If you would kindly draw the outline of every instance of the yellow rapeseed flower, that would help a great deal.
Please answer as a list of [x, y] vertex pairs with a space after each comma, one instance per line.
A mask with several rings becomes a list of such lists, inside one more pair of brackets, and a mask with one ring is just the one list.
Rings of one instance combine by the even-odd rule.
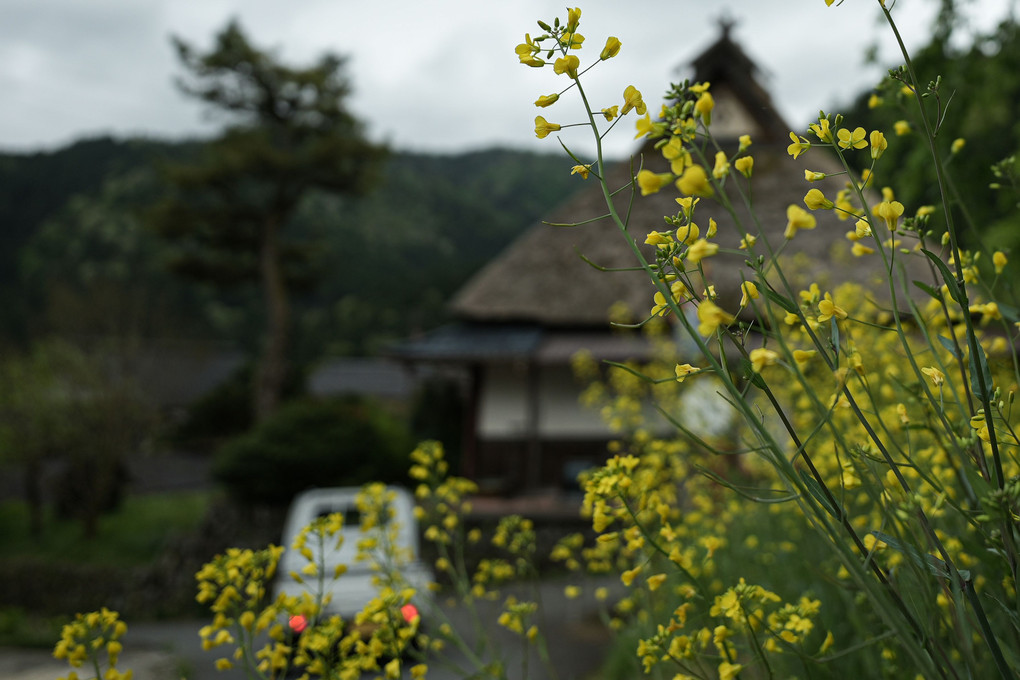
[[639, 575], [643, 568], [640, 565], [630, 570], [624, 571], [621, 575], [621, 579], [622, 583], [626, 586], [630, 586], [633, 582], [637, 575]]
[[642, 169], [638, 174], [636, 179], [643, 196], [658, 192], [664, 185], [672, 181], [673, 177], [672, 173], [655, 173], [646, 169]]
[[923, 367], [920, 371], [932, 381], [933, 386], [940, 387], [944, 384], [945, 377], [944, 373], [936, 367]]
[[754, 282], [750, 281], [745, 281], [741, 283], [741, 288], [742, 296], [740, 302], [740, 307], [742, 308], [747, 306], [751, 300], [759, 298], [759, 292]]
[[654, 293], [653, 298], [654, 305], [650, 312], [650, 316], [665, 316], [670, 310], [670, 305], [666, 298], [662, 293], [658, 291]]
[[834, 317], [840, 320], [846, 319], [848, 314], [844, 309], [838, 306], [833, 302], [831, 294], [826, 292], [823, 299], [818, 302], [818, 309], [820, 314], [817, 320], [821, 323]]
[[606, 60], [615, 56], [619, 53], [622, 44], [618, 38], [611, 36], [607, 38], [606, 44], [600, 55], [600, 60]]
[[579, 58], [575, 55], [568, 55], [557, 59], [554, 65], [554, 71], [558, 74], [564, 74], [573, 79], [577, 79], [577, 70], [580, 65]]
[[602, 108], [601, 112], [607, 121], [611, 121], [619, 115], [619, 106], [614, 106], [610, 107]]
[[863, 188], [870, 187], [874, 180], [874, 176], [870, 168], [866, 168], [861, 171], [861, 181], [860, 185], [862, 189]]
[[699, 97], [695, 104], [694, 109], [695, 113], [700, 116], [705, 126], [711, 125], [711, 115], [714, 108], [714, 99], [709, 91], [704, 91]]
[[647, 109], [642, 97], [641, 92], [631, 85], [626, 88], [624, 94], [624, 104], [620, 114], [625, 115], [635, 109], [638, 115], [644, 115]]
[[700, 234], [699, 226], [693, 222], [689, 222], [688, 224], [677, 228], [676, 233], [676, 240], [687, 245], [691, 245], [696, 242]]
[[834, 208], [834, 203], [826, 198], [822, 192], [819, 189], [815, 188], [808, 191], [804, 198], [804, 202], [807, 207], [812, 210], [823, 209], [830, 209]]
[[811, 147], [811, 143], [807, 141], [804, 137], [799, 137], [794, 132], [790, 132], [789, 136], [792, 142], [787, 149], [788, 154], [796, 159], [805, 151]]
[[752, 370], [756, 373], [761, 373], [762, 369], [765, 367], [774, 365], [778, 360], [779, 356], [775, 351], [765, 348], [756, 348], [750, 351], [749, 357], [752, 365]]
[[581, 175], [582, 179], [587, 179], [589, 175], [591, 170], [592, 164], [580, 164], [572, 167], [571, 174], [577, 174]]
[[710, 197], [714, 195], [714, 190], [709, 181], [704, 168], [699, 165], [692, 165], [684, 170], [684, 172], [676, 182], [676, 186], [681, 193], [690, 196], [695, 196]]
[[690, 375], [695, 373], [699, 370], [688, 363], [683, 364], [677, 364], [675, 367], [675, 374], [677, 382], [681, 383]]
[[871, 158], [878, 160], [889, 145], [883, 133], [877, 130], [873, 130], [870, 134]]
[[536, 56], [541, 50], [540, 46], [530, 38], [530, 34], [525, 34], [525, 42], [516, 46], [515, 51], [519, 57], [520, 63], [533, 67], [541, 67], [546, 63], [542, 59]]
[[851, 132], [847, 129], [842, 128], [837, 131], [838, 145], [844, 149], [861, 149], [869, 145], [866, 139], [867, 131], [862, 127], [858, 127]]
[[788, 224], [783, 236], [787, 239], [792, 239], [799, 229], [814, 229], [817, 224], [816, 218], [812, 214], [795, 204], [790, 204], [787, 209]]
[[572, 9], [568, 8], [567, 29], [568, 32], [573, 32], [577, 29], [581, 15], [581, 9], [576, 7]]
[[754, 158], [751, 156], [745, 156], [737, 159], [734, 163], [735, 169], [747, 178], [751, 177], [753, 169]]
[[665, 127], [663, 123], [655, 123], [651, 120], [650, 115], [646, 113], [644, 117], [638, 119], [635, 123], [635, 128], [637, 131], [634, 138], [637, 139], [652, 134], [659, 136]]
[[722, 151], [716, 153], [713, 171], [713, 176], [717, 179], [721, 179], [729, 174], [730, 166], [726, 153]]
[[535, 102], [535, 106], [540, 107], [547, 107], [555, 103], [559, 98], [559, 94], [553, 93], [554, 94], [540, 96]]
[[883, 219], [890, 231], [895, 230], [897, 222], [904, 211], [904, 207], [900, 202], [896, 201], [885, 200], [877, 205], [873, 210], [873, 214]]
[[813, 357], [817, 355], [817, 350], [799, 350], [799, 349], [792, 352], [793, 357], [798, 366], [803, 370], [806, 365]]
[[973, 314], [979, 312], [982, 316], [980, 321], [981, 325], [985, 325], [990, 321], [1002, 320], [1001, 312], [996, 302], [987, 302], [989, 303], [971, 305], [969, 311]]
[[680, 197], [675, 199], [676, 203], [680, 206], [684, 216], [687, 219], [692, 219], [694, 209], [701, 199], [696, 197], [687, 196], [685, 197]]
[[1000, 251], [996, 251], [993, 255], [992, 259], [996, 274], [1001, 274], [1008, 261], [1007, 257], [1004, 253]]
[[650, 591], [656, 591], [667, 579], [667, 574], [661, 573], [649, 577], [646, 581], [648, 585]]
[[585, 39], [583, 35], [575, 32], [565, 32], [560, 37], [560, 44], [567, 49], [580, 49]]
[[910, 123], [904, 120], [899, 120], [894, 123], [894, 131], [897, 136], [902, 136], [906, 135], [910, 133], [912, 129]]
[[549, 122], [541, 116], [537, 116], [535, 119], [535, 133], [538, 138], [545, 138], [551, 132], [557, 131], [561, 129], [561, 125]]
[[829, 119], [824, 117], [819, 119], [818, 123], [809, 125], [809, 128], [816, 136], [820, 141], [827, 142], [832, 142], [832, 137]]
[[966, 142], [964, 138], [957, 138], [952, 142], [951, 147], [951, 153], [956, 154], [960, 152], [964, 147]]
[[700, 263], [702, 259], [716, 254], [719, 248], [718, 244], [709, 242], [705, 239], [698, 239], [688, 248], [686, 260], [694, 264]]
[[[719, 680], [735, 680], [739, 675], [743, 668], [743, 664], [735, 664], [727, 661], [724, 661], [718, 665]], [[832, 0], [826, 0], [827, 4], [831, 4]]]
[[734, 321], [734, 317], [726, 312], [710, 300], [707, 299], [702, 301], [697, 310], [697, 315], [700, 323], [698, 329], [699, 333], [703, 336], [708, 336], [714, 334], [720, 326], [728, 325]]
[[750, 136], [748, 134], [744, 134], [739, 137], [739, 142], [738, 153], [742, 152], [752, 145], [752, 141]]

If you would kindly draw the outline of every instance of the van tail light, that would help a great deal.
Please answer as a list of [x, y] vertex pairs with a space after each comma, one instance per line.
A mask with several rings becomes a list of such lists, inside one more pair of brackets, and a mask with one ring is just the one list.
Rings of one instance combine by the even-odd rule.
[[418, 609], [414, 604], [408, 603], [403, 605], [400, 610], [405, 622], [412, 623], [420, 616]]
[[308, 619], [303, 615], [297, 614], [299, 615], [294, 615], [289, 618], [288, 623], [291, 630], [296, 634], [300, 634], [308, 627]]

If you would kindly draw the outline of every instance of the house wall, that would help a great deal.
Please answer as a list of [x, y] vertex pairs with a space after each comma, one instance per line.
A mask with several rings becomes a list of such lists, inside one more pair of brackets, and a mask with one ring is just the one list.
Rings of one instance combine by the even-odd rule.
[[[599, 464], [607, 457], [607, 443], [613, 437], [596, 411], [582, 407], [579, 402], [580, 388], [568, 366], [529, 366], [526, 362], [486, 366], [482, 372], [478, 408], [477, 445], [474, 474], [484, 491], [495, 493], [513, 493], [541, 488], [576, 489], [576, 473]], [[538, 422], [537, 438], [532, 431], [532, 416]], [[536, 397], [533, 405], [528, 403], [532, 393]]]
[[[537, 404], [538, 434], [543, 439], [609, 439], [610, 433], [595, 410], [583, 408], [579, 403], [580, 389], [568, 366], [542, 366], [537, 368]], [[525, 438], [530, 435], [529, 402], [529, 370], [527, 364], [521, 363], [488, 366], [484, 374], [479, 406], [478, 437], [488, 440], [509, 440]]]

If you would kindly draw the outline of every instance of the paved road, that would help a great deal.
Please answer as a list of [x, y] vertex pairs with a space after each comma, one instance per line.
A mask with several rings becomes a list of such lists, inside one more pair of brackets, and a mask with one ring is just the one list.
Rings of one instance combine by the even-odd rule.
[[[590, 593], [576, 600], [567, 600], [562, 593], [567, 581], [551, 580], [542, 583], [539, 590], [547, 620], [537, 622], [550, 636], [549, 653], [556, 675], [546, 672], [535, 650], [525, 658], [520, 638], [494, 623], [502, 609], [499, 602], [487, 602], [480, 606], [480, 619], [506, 661], [508, 677], [535, 680], [585, 680], [594, 676], [603, 659], [609, 637], [595, 617], [596, 605]], [[202, 651], [197, 631], [206, 621], [129, 622], [129, 629], [123, 640], [125, 649], [120, 667], [133, 669], [135, 680], [243, 680], [243, 674], [237, 670], [222, 672], [215, 670], [213, 665], [218, 653]], [[51, 680], [66, 675], [69, 669], [65, 664], [56, 662], [43, 650], [0, 650], [0, 677], [4, 680]], [[468, 655], [454, 650], [446, 656], [447, 664], [439, 658], [428, 659], [430, 680], [462, 680], [470, 674], [464, 670], [472, 667]], [[474, 643], [477, 637], [469, 634], [478, 629], [472, 617], [464, 608], [441, 602], [441, 612], [457, 630], [468, 631], [469, 643]]]

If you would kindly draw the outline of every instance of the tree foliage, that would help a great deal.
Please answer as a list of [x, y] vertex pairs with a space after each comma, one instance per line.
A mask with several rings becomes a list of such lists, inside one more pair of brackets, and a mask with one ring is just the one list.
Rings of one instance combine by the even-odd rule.
[[[996, 249], [1017, 252], [1020, 247], [1020, 227], [1015, 209], [1019, 197], [1009, 178], [997, 176], [991, 167], [1005, 160], [1000, 171], [1018, 177], [1017, 155], [1020, 150], [1020, 121], [1015, 114], [1020, 95], [1020, 45], [1017, 22], [1007, 18], [988, 34], [978, 35], [968, 47], [956, 47], [953, 38], [954, 17], [953, 3], [945, 3], [929, 44], [912, 57], [913, 64], [923, 82], [938, 84], [938, 91], [926, 95], [925, 102], [934, 119], [942, 119], [937, 131], [936, 145], [940, 155], [947, 158], [955, 222], [969, 226], [970, 246], [990, 252]], [[926, 146], [912, 143], [909, 137], [921, 134], [916, 103], [897, 78], [889, 77], [872, 93], [862, 93], [844, 119], [871, 129], [892, 131], [897, 120], [908, 123], [907, 134], [889, 138], [889, 167], [897, 167], [896, 186], [898, 200], [911, 205], [938, 204], [939, 190]], [[963, 146], [952, 147], [956, 139], [964, 139]]]
[[8, 354], [0, 368], [0, 461], [22, 467], [25, 498], [29, 505], [31, 530], [35, 535], [42, 531], [45, 490], [43, 486], [43, 465], [59, 459], [65, 467], [56, 492], [58, 509], [63, 514], [81, 519], [87, 536], [95, 535], [100, 514], [115, 507], [121, 498], [126, 480], [126, 460], [154, 427], [154, 415], [128, 384], [103, 370], [100, 361], [63, 342], [51, 341], [37, 344], [29, 354]]
[[370, 188], [383, 149], [364, 140], [360, 123], [346, 110], [345, 99], [351, 90], [343, 71], [344, 60], [329, 54], [308, 68], [293, 68], [280, 64], [273, 55], [252, 46], [236, 23], [231, 23], [217, 36], [214, 48], [203, 55], [177, 38], [175, 45], [188, 77], [179, 81], [183, 91], [229, 116], [232, 124], [221, 136], [208, 144], [200, 162], [170, 167], [167, 174], [175, 192], [154, 211], [154, 223], [161, 234], [177, 245], [174, 268], [183, 275], [225, 287], [258, 281], [264, 294], [266, 325], [253, 405], [258, 419], [275, 411], [287, 376], [292, 318], [290, 292], [295, 283], [311, 284], [317, 277], [310, 264], [315, 242], [290, 240], [292, 217], [303, 199], [312, 189], [357, 195]]

